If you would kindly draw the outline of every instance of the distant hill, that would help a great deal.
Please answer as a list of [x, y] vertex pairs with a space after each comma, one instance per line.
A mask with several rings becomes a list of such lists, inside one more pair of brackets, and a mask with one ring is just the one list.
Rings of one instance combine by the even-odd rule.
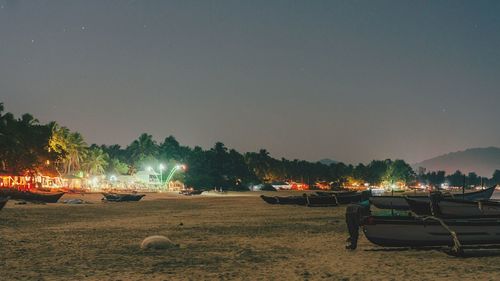
[[470, 172], [474, 172], [481, 176], [490, 178], [496, 169], [500, 170], [500, 148], [496, 147], [489, 147], [487, 148], [474, 148], [447, 154], [423, 161], [414, 165], [414, 168], [423, 167], [430, 171], [444, 170], [447, 173], [454, 173], [457, 169], [466, 174]]
[[325, 158], [326, 159], [322, 159], [317, 162], [327, 165], [334, 164], [338, 163], [339, 162], [331, 159]]

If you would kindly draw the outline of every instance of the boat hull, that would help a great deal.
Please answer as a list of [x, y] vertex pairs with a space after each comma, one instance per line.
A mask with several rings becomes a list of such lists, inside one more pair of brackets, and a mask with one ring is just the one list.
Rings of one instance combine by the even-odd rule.
[[104, 198], [103, 199], [103, 200], [111, 202], [135, 202], [140, 200], [146, 195], [142, 194], [125, 194], [107, 193], [103, 193]]
[[9, 197], [14, 200], [22, 200], [34, 202], [55, 203], [66, 193], [63, 192], [42, 192], [24, 191], [20, 191], [16, 189], [8, 188], [0, 188], [0, 197]]
[[262, 200], [269, 204], [277, 204], [277, 200], [276, 197], [262, 195], [260, 196]]
[[305, 194], [304, 193], [304, 197], [306, 198], [306, 205], [310, 207], [324, 207], [337, 206], [338, 204], [337, 197], [333, 196], [309, 196]]
[[307, 201], [306, 197], [300, 196], [287, 196], [283, 197], [275, 196], [269, 196], [261, 195], [261, 198], [266, 202], [270, 204], [291, 205], [307, 205]]
[[[471, 201], [455, 199], [442, 199], [436, 202], [437, 210], [437, 215], [441, 217], [457, 217], [464, 218], [487, 217], [500, 217], [500, 202], [490, 201]], [[408, 198], [407, 203], [409, 204], [411, 211], [419, 215], [430, 215], [432, 214], [429, 202], [421, 200], [417, 200]]]
[[[411, 209], [406, 200], [404, 196], [374, 196], [370, 198], [370, 203], [376, 207], [382, 209], [407, 210]], [[445, 198], [455, 199], [459, 199], [473, 201], [482, 200], [486, 200], [490, 199], [496, 187], [490, 187], [490, 188], [474, 192], [465, 193], [465, 194], [448, 195], [444, 195]], [[422, 201], [430, 202], [429, 196], [408, 196], [408, 198], [417, 200]]]
[[478, 201], [450, 200], [444, 200], [438, 203], [438, 204], [441, 215], [446, 216], [476, 217], [500, 217], [500, 203], [492, 201]]
[[2, 210], [4, 206], [5, 206], [9, 199], [9, 197], [0, 197], [0, 210]]
[[182, 190], [184, 191], [180, 191], [179, 194], [189, 196], [196, 195], [200, 195], [205, 191], [203, 190]]
[[[363, 231], [367, 239], [371, 242], [377, 245], [387, 247], [415, 247], [438, 246], [451, 246], [454, 244], [450, 232], [442, 226], [439, 222], [431, 220], [424, 221], [410, 217], [391, 217], [387, 218], [368, 217], [367, 220], [371, 222], [363, 224]], [[444, 221], [449, 228], [456, 233], [459, 240], [462, 245], [473, 245], [500, 244], [500, 219], [486, 219], [449, 219]]]

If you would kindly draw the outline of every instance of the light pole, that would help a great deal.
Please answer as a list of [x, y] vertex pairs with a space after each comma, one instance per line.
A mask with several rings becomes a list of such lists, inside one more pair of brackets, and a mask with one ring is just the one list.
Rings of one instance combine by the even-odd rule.
[[165, 168], [166, 167], [162, 164], [159, 164], [160, 178], [160, 186], [164, 185], [163, 184], [163, 181], [162, 172]]

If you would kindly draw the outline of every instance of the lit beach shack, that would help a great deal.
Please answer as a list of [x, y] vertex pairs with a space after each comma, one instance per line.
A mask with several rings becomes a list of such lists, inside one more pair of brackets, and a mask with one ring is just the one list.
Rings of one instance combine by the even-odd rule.
[[8, 173], [4, 171], [0, 171], [0, 187], [13, 187], [17, 181], [16, 176], [11, 175]]
[[174, 191], [178, 192], [185, 189], [185, 185], [181, 182], [177, 180], [175, 181], [170, 181], [168, 184], [168, 191]]
[[292, 185], [287, 182], [272, 182], [271, 184], [273, 188], [275, 188], [277, 190], [290, 190], [292, 189]]
[[68, 188], [71, 189], [82, 189], [84, 185], [84, 179], [80, 177], [72, 175], [67, 175], [62, 178], [63, 186]]
[[20, 190], [24, 190], [29, 189], [32, 187], [31, 180], [31, 176], [14, 175], [3, 172], [0, 175], [0, 187], [7, 188], [16, 188]]
[[309, 190], [309, 185], [308, 185], [304, 183], [302, 183], [292, 182], [291, 185], [291, 190]]
[[322, 190], [326, 190], [330, 189], [331, 185], [331, 183], [330, 182], [322, 181], [318, 181], [315, 183], [315, 187]]
[[308, 190], [309, 188], [309, 186], [307, 184], [294, 182], [274, 182], [270, 184], [277, 190]]
[[138, 184], [135, 177], [131, 175], [120, 175], [116, 176], [111, 176], [109, 181], [110, 185], [113, 189], [126, 190], [134, 190], [139, 189], [142, 185]]
[[47, 174], [38, 174], [33, 176], [13, 175], [4, 172], [0, 172], [0, 187], [9, 188], [16, 188], [21, 190], [25, 189], [42, 188], [47, 188], [49, 189], [62, 187], [62, 182], [61, 178], [53, 175]]
[[135, 179], [138, 183], [146, 185], [148, 188], [153, 189], [157, 189], [161, 188], [162, 185], [160, 181], [160, 174], [159, 174], [154, 171], [140, 170], [142, 171], [139, 171], [134, 175]]
[[40, 174], [40, 175], [35, 176], [35, 184], [37, 188], [48, 189], [55, 189], [59, 188], [64, 187], [64, 182], [62, 178], [55, 175], [44, 174]]

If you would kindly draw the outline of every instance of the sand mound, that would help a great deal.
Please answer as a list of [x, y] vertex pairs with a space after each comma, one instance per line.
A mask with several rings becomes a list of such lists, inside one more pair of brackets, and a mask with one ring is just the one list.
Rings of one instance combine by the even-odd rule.
[[141, 249], [160, 249], [177, 248], [178, 246], [179, 245], [173, 243], [170, 239], [164, 236], [156, 235], [154, 236], [150, 236], [144, 239], [141, 244]]

